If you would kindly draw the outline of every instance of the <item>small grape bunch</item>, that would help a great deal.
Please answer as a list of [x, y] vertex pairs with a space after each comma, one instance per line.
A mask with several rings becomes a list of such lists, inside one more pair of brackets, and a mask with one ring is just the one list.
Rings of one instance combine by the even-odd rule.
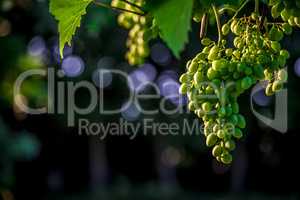
[[[239, 77], [241, 75], [246, 75], [245, 79], [252, 79], [253, 84], [259, 81], [267, 80], [269, 83], [266, 89], [266, 94], [269, 96], [282, 89], [283, 85], [287, 78], [287, 73], [284, 68], [286, 64], [286, 61], [290, 56], [288, 51], [281, 49], [280, 39], [281, 41], [285, 32], [286, 33], [284, 24], [280, 25], [274, 24], [268, 33], [262, 33], [254, 18], [242, 18], [233, 20], [230, 25], [231, 30], [236, 36], [233, 43], [236, 49], [233, 52], [233, 60], [239, 62], [240, 62], [237, 69], [238, 73], [234, 74], [235, 78]], [[242, 82], [237, 81], [238, 85], [242, 85]], [[224, 24], [223, 29], [225, 29], [224, 26], [229, 26]]]
[[236, 147], [235, 139], [241, 139], [243, 135], [242, 131], [246, 126], [245, 118], [239, 114], [239, 106], [237, 102], [238, 93], [238, 89], [233, 81], [233, 77], [234, 71], [231, 69], [236, 68], [237, 63], [231, 62], [232, 56], [231, 49], [225, 49], [226, 42], [224, 39], [219, 45], [207, 38], [203, 38], [202, 43], [205, 47], [195, 58], [187, 63], [187, 72], [180, 77], [181, 86], [179, 91], [183, 94], [187, 94], [189, 101], [189, 110], [193, 111], [204, 123], [204, 134], [206, 137], [206, 145], [209, 147], [213, 147], [212, 154], [218, 161], [229, 165], [232, 161], [232, 157], [231, 153]]
[[[273, 18], [276, 18], [281, 17], [282, 20], [288, 23], [284, 26], [290, 25], [291, 26], [296, 26], [300, 27], [300, 1], [298, 0], [294, 1], [288, 0], [269, 0], [268, 4], [272, 7], [271, 12]], [[291, 28], [287, 28], [290, 30], [291, 30]]]
[[[118, 17], [118, 23], [123, 27], [129, 30], [129, 32], [126, 44], [128, 50], [126, 54], [126, 58], [130, 65], [138, 65], [142, 64], [149, 55], [150, 50], [149, 49], [149, 40], [155, 36], [155, 29], [153, 25], [153, 18], [148, 15], [139, 15], [134, 13], [126, 12], [122, 12]], [[124, 1], [120, 0], [114, 0], [110, 3], [113, 7], [120, 8], [139, 13], [142, 12], [138, 8]], [[145, 0], [129, 0], [129, 2], [140, 7], [144, 6]]]

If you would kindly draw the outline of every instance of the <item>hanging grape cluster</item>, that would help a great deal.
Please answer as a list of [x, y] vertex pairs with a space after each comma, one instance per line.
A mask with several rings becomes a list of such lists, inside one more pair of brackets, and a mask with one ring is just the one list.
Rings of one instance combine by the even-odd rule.
[[[117, 8], [125, 9], [136, 13], [126, 12], [122, 12], [118, 17], [118, 21], [119, 25], [129, 30], [129, 32], [126, 44], [128, 51], [126, 54], [126, 58], [130, 65], [138, 65], [144, 63], [146, 57], [148, 57], [150, 52], [148, 43], [151, 38], [154, 37], [154, 33], [152, 24], [153, 18], [148, 15], [144, 15], [140, 9], [138, 8], [143, 6], [146, 0], [128, 0], [131, 4], [121, 0], [113, 0], [110, 5]], [[137, 13], [141, 13], [141, 15], [135, 14]], [[132, 5], [137, 5], [138, 7], [136, 7]]]
[[206, 137], [206, 146], [213, 147], [212, 154], [220, 163], [229, 164], [233, 161], [231, 152], [236, 148], [236, 141], [243, 137], [242, 129], [246, 128], [246, 123], [245, 119], [239, 112], [238, 97], [242, 94], [258, 81], [267, 80], [268, 84], [266, 91], [266, 95], [271, 95], [280, 90], [287, 78], [287, 73], [284, 69], [289, 54], [286, 50], [282, 50], [279, 42], [282, 38], [284, 33], [290, 33], [290, 25], [266, 24], [271, 26], [271, 30], [262, 31], [257, 14], [253, 13], [250, 17], [234, 18], [227, 23], [222, 28], [222, 33], [224, 36], [232, 32], [235, 37], [233, 43], [233, 48], [227, 48], [226, 40], [221, 40], [217, 43], [208, 38], [204, 38], [201, 42], [205, 47], [196, 57], [187, 63], [187, 72], [180, 77], [181, 86], [179, 91], [183, 94], [187, 94], [189, 101], [188, 108], [204, 121], [204, 134]]
[[269, 0], [269, 5], [272, 6], [271, 13], [273, 18], [277, 18], [281, 17], [282, 20], [286, 22], [290, 25], [292, 26], [296, 26], [300, 27], [300, 1], [298, 0], [294, 1], [288, 0]]

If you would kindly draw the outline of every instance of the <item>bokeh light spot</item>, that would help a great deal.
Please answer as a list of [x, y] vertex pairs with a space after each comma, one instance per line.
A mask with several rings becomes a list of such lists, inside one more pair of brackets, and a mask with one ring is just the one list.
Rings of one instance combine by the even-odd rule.
[[62, 63], [62, 69], [64, 72], [66, 76], [71, 77], [76, 77], [80, 75], [84, 70], [85, 66], [83, 61], [80, 57], [76, 56], [70, 56], [66, 58], [65, 58]]

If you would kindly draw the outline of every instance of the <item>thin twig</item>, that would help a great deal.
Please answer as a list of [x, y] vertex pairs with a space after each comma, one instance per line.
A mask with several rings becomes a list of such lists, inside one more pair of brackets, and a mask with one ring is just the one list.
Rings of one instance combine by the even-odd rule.
[[226, 11], [230, 11], [234, 12], [238, 11], [234, 8], [226, 4], [227, 5], [224, 5], [220, 10], [219, 8], [219, 12], [218, 10], [219, 14], [222, 14]]
[[234, 16], [231, 18], [233, 19], [237, 17], [239, 13], [250, 1], [251, 0], [245, 0], [244, 2], [236, 12]]
[[112, 6], [101, 2], [95, 1], [94, 2], [95, 5], [110, 9], [118, 11], [121, 11], [130, 13], [135, 14], [140, 16], [144, 16], [145, 14], [146, 13], [142, 13], [138, 12], [125, 9]]
[[218, 31], [218, 44], [220, 44], [222, 40], [222, 36], [221, 25], [219, 14], [215, 5], [212, 5], [212, 7], [215, 15]]
[[255, 13], [259, 14], [259, 0], [255, 0]]

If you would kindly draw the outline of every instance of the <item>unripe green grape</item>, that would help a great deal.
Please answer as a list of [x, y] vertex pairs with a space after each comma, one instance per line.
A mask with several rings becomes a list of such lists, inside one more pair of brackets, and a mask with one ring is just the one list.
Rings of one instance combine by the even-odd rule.
[[223, 148], [219, 145], [217, 145], [213, 148], [212, 153], [212, 154], [215, 158], [216, 157], [222, 156], [221, 155], [223, 151]]
[[196, 115], [200, 118], [202, 118], [204, 116], [204, 112], [200, 109], [197, 109], [195, 112]]
[[300, 27], [300, 17], [295, 17], [294, 22], [295, 20], [295, 24], [299, 27]]
[[288, 24], [291, 26], [295, 26], [296, 24], [293, 16], [291, 16], [288, 20]]
[[253, 20], [258, 20], [259, 16], [258, 13], [254, 12], [251, 14], [252, 21]]
[[245, 63], [239, 63], [237, 66], [237, 71], [240, 72], [244, 72], [246, 67], [247, 67]]
[[240, 108], [239, 110], [239, 104], [237, 102], [233, 102], [235, 103], [232, 103], [231, 108], [232, 106], [232, 112], [235, 114], [239, 113]]
[[210, 103], [208, 102], [206, 102], [202, 104], [202, 108], [205, 113], [207, 113], [211, 111], [212, 107]]
[[218, 46], [215, 46], [211, 48], [209, 53], [208, 58], [210, 60], [216, 60], [218, 58], [219, 48]]
[[227, 116], [231, 116], [233, 112], [232, 107], [230, 106], [226, 106], [226, 114]]
[[273, 88], [272, 90], [272, 85], [273, 84], [269, 83], [266, 88], [266, 94], [267, 96], [271, 96], [274, 95]]
[[192, 62], [190, 66], [189, 67], [188, 71], [191, 73], [195, 73], [198, 69], [198, 64], [196, 62]]
[[286, 63], [286, 58], [284, 56], [280, 55], [279, 57], [278, 55], [277, 61], [280, 67], [284, 67]]
[[216, 78], [217, 77], [217, 73], [213, 68], [209, 68], [207, 72], [207, 76], [209, 80], [212, 80]]
[[253, 72], [251, 68], [250, 67], [246, 67], [244, 70], [245, 74], [248, 76], [252, 74]]
[[207, 86], [205, 89], [205, 93], [209, 95], [210, 94], [214, 94], [214, 90], [211, 86]]
[[237, 50], [235, 50], [234, 52], [233, 50], [233, 55], [237, 58], [239, 59], [241, 55], [241, 52]]
[[252, 84], [252, 80], [251, 77], [246, 77], [244, 78], [243, 78], [241, 83], [242, 89], [246, 90], [250, 88]]
[[235, 137], [237, 139], [241, 139], [243, 135], [242, 131], [238, 128], [234, 128], [236, 129], [233, 131], [233, 137]]
[[122, 9], [125, 9], [126, 5], [126, 3], [122, 1], [118, 0], [114, 0], [111, 2], [111, 6], [114, 7]]
[[221, 107], [218, 111], [218, 116], [222, 118], [226, 116], [226, 108], [225, 107]]
[[206, 139], [206, 144], [208, 147], [212, 147], [213, 146], [217, 143], [218, 137], [214, 134], [209, 134]]
[[194, 75], [193, 79], [194, 81], [197, 85], [201, 83], [203, 80], [203, 76], [201, 72], [197, 71]]
[[218, 60], [214, 60], [212, 63], [212, 68], [216, 71], [220, 71], [225, 68], [226, 68], [227, 62], [225, 59], [222, 59]]
[[287, 20], [291, 17], [290, 16], [288, 12], [287, 9], [285, 9], [281, 11], [281, 17], [283, 20], [284, 21], [289, 21]]
[[281, 47], [280, 43], [276, 41], [272, 41], [271, 44], [271, 48], [276, 52], [280, 52], [281, 48]]
[[188, 87], [186, 83], [183, 83], [180, 87], [179, 91], [181, 95], [182, 94], [184, 94], [182, 95], [187, 94]]
[[255, 76], [259, 79], [263, 79], [264, 77], [264, 67], [263, 69], [262, 65], [259, 64], [253, 67]]
[[232, 155], [228, 153], [223, 154], [225, 153], [223, 153], [221, 157], [221, 161], [225, 164], [228, 165], [232, 163]]
[[220, 87], [221, 83], [221, 80], [217, 79], [213, 79], [212, 82], [213, 85], [211, 86], [216, 87]]
[[226, 55], [226, 56], [230, 57], [233, 53], [233, 49], [226, 49], [225, 53]]
[[217, 135], [218, 138], [223, 139], [225, 136], [225, 131], [223, 130], [218, 130]]
[[236, 145], [234, 141], [232, 140], [227, 140], [229, 141], [226, 141], [224, 146], [226, 146], [224, 147], [230, 151], [233, 151], [236, 147]]
[[272, 86], [272, 91], [275, 92], [276, 92], [282, 89], [283, 87], [283, 83], [279, 81], [274, 81], [273, 85]]
[[234, 19], [231, 23], [230, 28], [232, 33], [233, 31], [234, 33], [234, 29], [235, 27], [238, 23], [237, 19]]
[[195, 111], [196, 107], [195, 102], [194, 101], [190, 101], [188, 105], [189, 110], [191, 111]]
[[146, 46], [139, 46], [137, 49], [137, 53], [138, 53], [140, 57], [147, 57], [150, 53], [150, 51], [148, 47]]
[[267, 69], [264, 70], [265, 79], [270, 80], [274, 77], [273, 76], [272, 72], [271, 72]]
[[[282, 29], [284, 33], [288, 35], [292, 34], [292, 28], [290, 24], [286, 23], [285, 22], [282, 26]], [[293, 20], [294, 22], [294, 19]]]
[[282, 69], [278, 72], [277, 77], [278, 75], [278, 80], [282, 82], [286, 82], [288, 78], [288, 74], [286, 70], [284, 69]]
[[211, 48], [210, 47], [206, 47], [204, 48], [203, 48], [202, 52], [208, 54], [210, 52]]
[[241, 115], [237, 115], [238, 119], [238, 123], [237, 124], [239, 128], [244, 129], [246, 126], [246, 122], [245, 118]]
[[214, 42], [212, 41], [208, 38], [204, 38], [201, 40], [201, 44], [205, 46], [208, 46]]
[[230, 26], [228, 24], [224, 24], [222, 27], [222, 34], [224, 35], [228, 35], [230, 31]]
[[206, 54], [201, 52], [202, 53], [197, 54], [197, 56], [195, 58], [196, 60], [201, 61], [202, 59], [202, 61], [206, 59]]
[[284, 57], [285, 59], [289, 59], [290, 57], [290, 55], [288, 51], [286, 50], [281, 50], [280, 53], [280, 55]]
[[278, 41], [282, 40], [283, 36], [283, 34], [274, 24], [269, 32], [269, 38], [273, 41]]
[[187, 83], [189, 79], [189, 77], [187, 73], [181, 75], [179, 80], [181, 84], [182, 83]]
[[229, 119], [230, 123], [234, 124], [232, 125], [237, 125], [238, 121], [238, 119], [237, 115], [233, 114], [234, 115], [231, 115]]
[[283, 8], [281, 3], [279, 3], [277, 4], [273, 6], [272, 5], [271, 14], [273, 18], [278, 18], [280, 16], [282, 9]]

